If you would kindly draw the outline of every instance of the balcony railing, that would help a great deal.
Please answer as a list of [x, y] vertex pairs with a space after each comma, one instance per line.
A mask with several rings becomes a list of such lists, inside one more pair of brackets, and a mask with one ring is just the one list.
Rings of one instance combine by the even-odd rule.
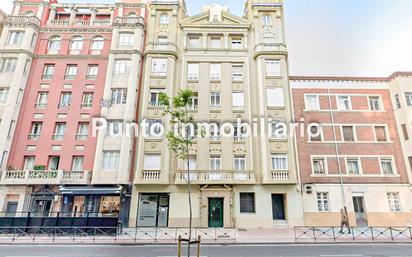
[[287, 170], [272, 170], [271, 173], [271, 178], [272, 182], [277, 182], [282, 183], [287, 182], [292, 180], [290, 174], [291, 173]]
[[262, 44], [258, 44], [255, 48], [255, 52], [257, 53], [264, 52], [287, 52], [287, 49], [285, 44], [281, 43], [260, 43]]
[[32, 133], [28, 135], [28, 139], [31, 140], [38, 140], [40, 138], [40, 134], [34, 134]]
[[76, 134], [75, 139], [78, 140], [86, 140], [88, 137], [88, 135], [86, 134]]
[[53, 77], [53, 75], [51, 74], [43, 74], [42, 77], [43, 80], [51, 80]]
[[53, 140], [63, 140], [64, 136], [63, 134], [53, 134], [52, 137]]
[[50, 20], [49, 23], [50, 25], [61, 26], [65, 26], [69, 25], [70, 21], [69, 19], [64, 19], [62, 20]]
[[86, 75], [86, 79], [89, 80], [96, 80], [97, 76], [98, 75]]
[[95, 26], [110, 26], [112, 22], [111, 19], [97, 19], [93, 21], [92, 25]]
[[66, 80], [74, 80], [76, 77], [76, 75], [65, 75], [64, 78]]
[[33, 24], [37, 26], [41, 25], [40, 24], [40, 20], [37, 17], [33, 16], [27, 16], [22, 15], [18, 16], [8, 16], [7, 19], [7, 23], [9, 23], [14, 26], [18, 25], [19, 24]]
[[56, 26], [67, 26], [69, 25], [82, 27], [93, 26], [109, 26], [112, 24], [111, 19], [98, 19], [93, 21], [89, 20], [85, 20], [79, 19], [71, 21], [70, 19], [63, 19], [61, 20], [51, 20], [49, 21], [49, 25]]
[[81, 106], [82, 109], [88, 109], [92, 108], [92, 103], [82, 103]]
[[159, 170], [143, 170], [142, 173], [142, 178], [141, 176], [142, 181], [147, 182], [151, 182], [149, 181], [155, 182], [160, 180], [161, 171]]
[[210, 110], [221, 110], [221, 105], [210, 105]]
[[45, 109], [47, 105], [46, 103], [36, 103], [35, 106], [36, 109]]
[[177, 47], [175, 44], [168, 42], [150, 42], [152, 43], [148, 43], [145, 50], [146, 53], [152, 52], [156, 52], [161, 51], [170, 53], [175, 54], [177, 54]]
[[[246, 171], [224, 170], [211, 170], [203, 171], [198, 170], [190, 172], [190, 177], [191, 183], [198, 184], [252, 184], [256, 183], [256, 177], [254, 171]], [[187, 171], [177, 171], [175, 175], [175, 184], [186, 184], [188, 179]]]
[[141, 17], [116, 17], [114, 24], [116, 26], [124, 26], [129, 25], [127, 26], [134, 25], [144, 25], [144, 19]]
[[50, 184], [89, 184], [90, 180], [90, 171], [83, 170], [83, 171], [52, 170], [6, 170], [2, 172], [0, 183], [2, 185], [27, 185]]

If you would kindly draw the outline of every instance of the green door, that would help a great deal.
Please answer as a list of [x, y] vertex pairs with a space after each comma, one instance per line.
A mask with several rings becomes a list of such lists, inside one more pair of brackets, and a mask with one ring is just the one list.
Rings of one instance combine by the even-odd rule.
[[223, 198], [209, 198], [209, 215], [208, 226], [211, 227], [223, 227]]

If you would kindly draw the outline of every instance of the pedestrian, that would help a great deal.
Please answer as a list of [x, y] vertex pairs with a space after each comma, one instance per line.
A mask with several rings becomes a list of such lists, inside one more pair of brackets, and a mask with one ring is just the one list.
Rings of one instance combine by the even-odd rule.
[[340, 232], [342, 235], [343, 231], [343, 226], [346, 226], [348, 230], [348, 233], [351, 234], [351, 229], [350, 229], [348, 216], [346, 208], [345, 209], [341, 209], [340, 211], [341, 215], [341, 221]]

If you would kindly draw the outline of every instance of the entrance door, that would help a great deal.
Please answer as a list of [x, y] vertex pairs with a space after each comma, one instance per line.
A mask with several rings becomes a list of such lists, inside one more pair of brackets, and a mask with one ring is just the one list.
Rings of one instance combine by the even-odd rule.
[[354, 209], [356, 220], [358, 226], [367, 226], [367, 222], [365, 213], [364, 208], [364, 197], [362, 196], [353, 196], [353, 201]]
[[284, 195], [282, 194], [272, 194], [272, 210], [273, 220], [285, 220], [284, 201]]
[[208, 226], [211, 227], [223, 227], [223, 198], [209, 198], [209, 209], [208, 214], [209, 212], [209, 217]]
[[52, 203], [52, 201], [50, 200], [34, 200], [34, 204], [32, 210], [32, 211], [34, 214], [35, 215], [44, 217], [48, 217], [51, 209]]

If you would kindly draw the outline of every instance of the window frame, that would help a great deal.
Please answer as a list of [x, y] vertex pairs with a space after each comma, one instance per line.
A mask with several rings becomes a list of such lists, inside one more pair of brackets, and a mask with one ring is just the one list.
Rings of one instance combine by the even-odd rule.
[[[239, 212], [242, 214], [255, 214], [256, 212], [256, 206], [255, 193], [253, 192], [239, 192]], [[252, 201], [247, 203], [248, 206], [243, 206], [243, 209], [242, 207], [242, 203], [244, 203], [248, 201]], [[242, 195], [247, 197], [242, 201]], [[253, 197], [250, 197], [251, 196]]]

